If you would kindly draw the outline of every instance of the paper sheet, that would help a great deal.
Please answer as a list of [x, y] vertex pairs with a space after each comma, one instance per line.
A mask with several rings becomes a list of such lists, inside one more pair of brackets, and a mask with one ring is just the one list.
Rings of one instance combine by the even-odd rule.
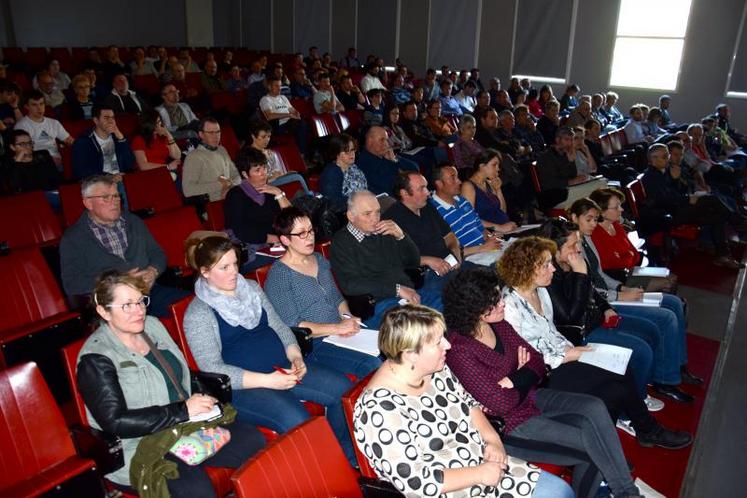
[[380, 352], [378, 346], [378, 330], [368, 329], [362, 329], [356, 334], [351, 336], [345, 337], [335, 335], [325, 337], [323, 341], [344, 348], [353, 350], [374, 356], [379, 356]]
[[597, 343], [588, 343], [594, 350], [587, 352], [583, 352], [578, 361], [584, 363], [596, 366], [620, 375], [624, 375], [626, 369], [632, 353], [631, 349], [613, 345]]
[[644, 267], [636, 266], [632, 272], [632, 276], [651, 277], [660, 277], [664, 278], [669, 276], [670, 272], [669, 268], [663, 267]]
[[198, 414], [190, 417], [189, 422], [196, 422], [209, 421], [218, 418], [222, 415], [222, 411], [219, 405], [215, 403], [211, 411], [204, 413]]
[[619, 306], [641, 306], [656, 307], [660, 306], [663, 299], [663, 293], [659, 292], [644, 292], [642, 301], [613, 301], [609, 303], [612, 307]]

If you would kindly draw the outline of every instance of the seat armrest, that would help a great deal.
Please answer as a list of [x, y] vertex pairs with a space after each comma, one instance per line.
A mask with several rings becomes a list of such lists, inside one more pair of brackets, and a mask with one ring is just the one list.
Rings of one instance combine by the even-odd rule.
[[70, 429], [73, 442], [79, 456], [95, 461], [97, 469], [103, 476], [119, 469], [124, 466], [124, 460], [121, 439], [117, 436], [91, 427], [79, 425], [74, 425]]
[[294, 335], [304, 357], [308, 356], [313, 350], [313, 339], [311, 335], [312, 333], [311, 329], [306, 327], [290, 327], [290, 328]]
[[362, 320], [366, 320], [375, 314], [375, 300], [371, 294], [364, 294], [362, 295], [348, 295], [344, 296], [353, 315], [358, 317]]
[[222, 403], [230, 403], [232, 399], [232, 393], [230, 377], [224, 374], [191, 370], [190, 372], [192, 392], [207, 394], [215, 398]]

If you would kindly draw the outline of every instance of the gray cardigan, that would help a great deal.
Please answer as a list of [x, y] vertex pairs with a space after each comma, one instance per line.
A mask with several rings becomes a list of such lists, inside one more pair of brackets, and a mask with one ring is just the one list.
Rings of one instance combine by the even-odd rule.
[[[222, 356], [222, 345], [218, 322], [213, 308], [196, 296], [187, 309], [184, 319], [184, 327], [188, 343], [193, 356], [200, 370], [224, 374], [230, 377], [233, 389], [242, 389], [244, 368], [224, 363]], [[277, 314], [265, 294], [257, 283], [251, 280], [247, 280], [248, 285], [259, 294], [262, 307], [267, 314], [268, 324], [278, 336], [285, 348], [292, 345], [297, 345], [293, 332], [283, 322]]]
[[75, 224], [71, 226], [65, 231], [60, 244], [61, 275], [65, 293], [70, 296], [88, 295], [92, 290], [96, 279], [103, 271], [114, 269], [124, 272], [137, 268], [143, 269], [149, 266], [155, 267], [159, 274], [166, 268], [166, 257], [161, 248], [154, 239], [141, 219], [124, 210], [122, 216], [126, 222], [126, 231], [128, 243], [124, 259], [109, 252], [96, 237], [88, 224], [89, 218], [88, 212], [84, 212]]

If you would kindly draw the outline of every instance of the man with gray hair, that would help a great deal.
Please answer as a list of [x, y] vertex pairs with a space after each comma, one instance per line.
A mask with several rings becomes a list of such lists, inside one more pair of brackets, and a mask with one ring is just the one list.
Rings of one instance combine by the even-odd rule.
[[169, 305], [187, 295], [185, 291], [160, 285], [155, 280], [166, 267], [166, 257], [140, 218], [121, 208], [121, 199], [114, 175], [105, 174], [88, 177], [82, 183], [82, 198], [86, 210], [77, 221], [64, 232], [60, 245], [61, 275], [64, 289], [72, 304], [82, 304], [87, 302], [98, 276], [108, 270], [116, 270], [129, 273], [142, 278], [150, 289], [149, 293], [151, 302], [148, 313], [157, 316], [170, 316]]
[[331, 250], [330, 262], [334, 273], [343, 293], [347, 295], [371, 294], [376, 302], [374, 317], [366, 319], [366, 323], [369, 328], [377, 328], [384, 312], [403, 300], [411, 303], [427, 305], [441, 311], [442, 307], [440, 295], [436, 292], [423, 290], [419, 293], [414, 288], [414, 283], [405, 271], [406, 268], [414, 268], [420, 266], [420, 254], [416, 245], [393, 220], [381, 220], [381, 210], [378, 199], [370, 191], [362, 190], [350, 195], [347, 212], [348, 224], [334, 235]]

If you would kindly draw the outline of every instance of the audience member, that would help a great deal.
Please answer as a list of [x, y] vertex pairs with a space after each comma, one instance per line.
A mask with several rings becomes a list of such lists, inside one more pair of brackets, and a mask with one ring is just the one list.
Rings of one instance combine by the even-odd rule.
[[319, 76], [318, 90], [314, 93], [313, 98], [314, 108], [317, 113], [328, 113], [333, 114], [345, 110], [345, 108], [341, 102], [337, 99], [334, 89], [331, 84], [329, 73], [321, 73]]
[[[53, 79], [55, 88], [63, 92], [68, 89], [71, 83], [70, 77], [65, 73], [61, 71], [59, 60], [53, 59], [47, 64], [46, 73]], [[34, 89], [39, 89], [38, 74], [32, 81], [32, 85]]]
[[360, 90], [357, 86], [353, 84], [351, 77], [348, 75], [344, 75], [338, 80], [339, 90], [335, 94], [339, 102], [343, 105], [344, 109], [349, 111], [359, 109], [366, 103], [365, 95]]
[[349, 134], [341, 133], [332, 136], [329, 141], [328, 148], [329, 161], [322, 172], [320, 180], [320, 191], [335, 212], [342, 213], [346, 211], [348, 199], [354, 192], [368, 189], [366, 178], [364, 174], [355, 164], [356, 141]]
[[107, 49], [106, 55], [106, 59], [101, 66], [101, 77], [107, 84], [112, 81], [116, 75], [122, 73], [129, 74], [131, 71], [129, 67], [121, 60], [119, 53], [118, 47], [114, 45], [110, 45]]
[[248, 80], [242, 76], [241, 69], [239, 66], [232, 66], [229, 71], [229, 75], [226, 81], [226, 89], [230, 92], [235, 93], [247, 90], [250, 84]]
[[361, 91], [367, 94], [370, 90], [377, 89], [384, 91], [386, 91], [386, 89], [379, 78], [379, 73], [381, 69], [376, 63], [370, 63], [366, 65], [366, 73], [361, 80], [360, 85]]
[[441, 308], [441, 294], [424, 289], [418, 292], [405, 269], [420, 266], [420, 255], [416, 245], [394, 221], [380, 219], [381, 212], [378, 199], [369, 191], [357, 191], [350, 196], [347, 214], [348, 224], [335, 234], [331, 247], [331, 263], [333, 272], [344, 294], [348, 296], [370, 294], [376, 302], [374, 315], [365, 321], [370, 328], [377, 328], [385, 311], [404, 300], [413, 304], [424, 304], [437, 309]]
[[[536, 481], [527, 477], [532, 470], [524, 461], [508, 456], [499, 435], [483, 414], [481, 407], [464, 388], [445, 364], [446, 353], [451, 346], [444, 336], [446, 329], [441, 313], [422, 306], [406, 305], [387, 312], [380, 331], [379, 344], [386, 361], [372, 378], [356, 404], [353, 423], [359, 449], [367, 458], [379, 477], [392, 483], [407, 496], [467, 496], [518, 497], [517, 488], [537, 498], [546, 497], [568, 498], [575, 495], [567, 484], [552, 474], [541, 471]], [[454, 430], [447, 430], [445, 422], [447, 417]], [[412, 414], [418, 414], [419, 422], [413, 423]], [[388, 431], [398, 436], [389, 438]]]
[[263, 113], [266, 120], [273, 126], [273, 130], [281, 134], [293, 134], [300, 151], [305, 155], [307, 151], [307, 126], [301, 118], [300, 113], [295, 109], [284, 95], [281, 95], [281, 81], [278, 77], [274, 76], [266, 79], [268, 93], [259, 100], [259, 106]]
[[81, 184], [82, 200], [86, 210], [77, 221], [66, 230], [60, 242], [60, 263], [63, 288], [72, 303], [88, 303], [96, 280], [105, 270], [116, 270], [141, 279], [145, 282], [151, 304], [150, 313], [159, 317], [171, 316], [169, 305], [186, 296], [187, 292], [160, 284], [155, 280], [166, 269], [166, 257], [140, 218], [121, 207], [121, 197], [117, 190], [118, 180], [112, 175], [94, 175], [83, 180]]
[[37, 74], [36, 79], [38, 83], [38, 89], [42, 94], [47, 105], [56, 110], [59, 107], [65, 103], [66, 99], [62, 89], [57, 87], [55, 79], [47, 71], [43, 71]]
[[65, 145], [69, 146], [73, 144], [74, 139], [55, 118], [45, 117], [45, 108], [46, 104], [44, 95], [39, 91], [30, 91], [26, 96], [26, 100], [25, 107], [27, 115], [16, 122], [15, 129], [26, 131], [30, 135], [33, 142], [34, 151], [47, 150], [57, 166], [61, 169], [62, 163], [60, 152], [57, 145], [58, 140]]
[[279, 186], [295, 182], [299, 182], [304, 191], [308, 195], [312, 195], [303, 176], [297, 172], [287, 170], [283, 161], [277, 152], [268, 148], [272, 133], [272, 127], [267, 122], [260, 120], [255, 120], [249, 123], [249, 135], [251, 142], [247, 145], [264, 154], [267, 161], [267, 173], [268, 183], [275, 186]]
[[477, 127], [475, 118], [472, 115], [466, 114], [461, 117], [459, 127], [459, 135], [452, 149], [455, 165], [459, 171], [468, 171], [473, 167], [475, 158], [485, 150], [475, 139], [475, 136]]
[[164, 125], [160, 115], [155, 110], [146, 110], [140, 115], [138, 134], [133, 138], [131, 146], [137, 166], [139, 170], [148, 170], [162, 167], [166, 167], [171, 172], [175, 174], [181, 163], [181, 151], [173, 137]]
[[357, 69], [361, 67], [359, 59], [357, 58], [356, 49], [355, 47], [350, 47], [347, 52], [347, 55], [340, 60], [340, 66], [351, 69]]
[[565, 124], [570, 127], [575, 128], [579, 126], [583, 126], [586, 121], [592, 118], [592, 107], [591, 103], [586, 101], [582, 101], [571, 111]]
[[105, 103], [113, 109], [116, 115], [124, 113], [139, 115], [148, 107], [146, 105], [135, 92], [129, 89], [129, 82], [126, 74], [117, 74], [112, 81], [113, 88], [110, 95], [105, 99]]
[[16, 84], [0, 77], [0, 122], [0, 126], [5, 126], [12, 129], [16, 122], [23, 118], [23, 114], [20, 107], [21, 97], [22, 92], [20, 87]]
[[[453, 83], [449, 80], [445, 80], [440, 83], [440, 91], [439, 99], [441, 110], [441, 114], [448, 117], [451, 116], [461, 116], [464, 112], [459, 101], [452, 95]], [[430, 103], [428, 109], [431, 108]]]
[[[577, 175], [587, 177], [598, 173], [597, 163], [585, 141], [586, 129], [582, 126], [580, 127], [574, 127], [573, 147], [575, 156], [575, 161]], [[585, 105], [583, 102], [579, 107]]]
[[302, 67], [298, 67], [293, 74], [293, 79], [290, 85], [290, 94], [292, 97], [306, 100], [310, 100], [314, 97], [316, 90], [308, 78], [305, 69]]
[[178, 53], [178, 61], [184, 68], [187, 73], [198, 73], [201, 71], [198, 65], [192, 58], [189, 50], [185, 48], [181, 48]]
[[400, 171], [419, 171], [417, 164], [407, 159], [396, 156], [389, 143], [385, 129], [379, 126], [371, 126], [365, 136], [365, 149], [359, 153], [358, 166], [365, 176], [369, 190], [376, 194], [386, 193], [391, 195], [396, 175]]
[[225, 81], [218, 73], [218, 64], [214, 60], [205, 62], [205, 70], [200, 75], [200, 80], [202, 89], [207, 95], [218, 92], [224, 91], [228, 88]]
[[191, 138], [195, 138], [197, 134], [196, 129], [199, 121], [189, 104], [180, 101], [180, 92], [174, 84], [166, 84], [161, 91], [161, 96], [163, 101], [162, 105], [155, 108], [160, 115], [163, 123], [165, 127], [172, 135], [176, 139]]
[[415, 147], [436, 147], [441, 143], [439, 139], [418, 117], [418, 111], [417, 104], [413, 101], [404, 104], [401, 108], [401, 126]]
[[423, 124], [428, 127], [432, 134], [440, 140], [446, 142], [450, 143], [455, 141], [457, 129], [448, 118], [442, 115], [442, 105], [441, 100], [434, 99], [427, 103], [427, 114], [423, 120]]
[[183, 194], [187, 197], [207, 194], [211, 202], [222, 199], [232, 187], [241, 183], [241, 178], [234, 164], [225, 148], [221, 144], [221, 126], [213, 117], [200, 120], [199, 133], [200, 143], [195, 150], [188, 155], [184, 163], [182, 181]]
[[717, 121], [718, 127], [725, 131], [741, 148], [747, 146], [747, 140], [743, 134], [741, 134], [732, 126], [730, 121], [731, 115], [730, 109], [728, 105], [722, 103], [717, 106], [715, 114], [713, 116]]
[[119, 178], [123, 174], [132, 170], [135, 160], [132, 150], [127, 140], [119, 129], [116, 122], [114, 110], [106, 104], [96, 104], [93, 109], [92, 114], [94, 125], [92, 130], [76, 139], [72, 147], [73, 159], [73, 176], [79, 180], [93, 175], [107, 173]]
[[619, 97], [617, 93], [611, 91], [606, 93], [605, 104], [602, 109], [607, 115], [610, 125], [617, 127], [621, 126], [626, 121], [622, 113], [616, 106]]
[[145, 50], [141, 47], [137, 47], [133, 53], [133, 59], [130, 65], [132, 76], [146, 76], [151, 75], [156, 77], [160, 76], [155, 66], [153, 61], [146, 58]]
[[576, 153], [574, 146], [574, 131], [570, 128], [565, 126], [559, 128], [554, 139], [554, 144], [538, 157], [537, 164], [537, 170], [541, 191], [537, 197], [540, 209], [544, 211], [568, 199], [568, 181], [578, 176], [575, 163]]
[[[254, 426], [234, 420], [235, 411], [227, 411], [226, 407], [218, 420], [196, 424], [188, 422], [193, 417], [208, 414], [217, 402], [216, 398], [200, 393], [193, 393], [187, 360], [158, 319], [146, 316], [149, 284], [142, 277], [114, 271], [98, 277], [93, 290], [93, 301], [101, 324], [86, 341], [77, 358], [77, 385], [88, 412], [90, 425], [120, 439], [124, 466], [106, 476], [121, 491], [144, 494], [155, 488], [162, 489], [164, 493], [182, 497], [215, 496], [215, 491], [205, 469], [205, 465], [236, 469], [264, 446], [263, 436]], [[202, 464], [192, 465], [168, 452], [168, 448], [182, 436], [199, 436], [199, 430], [224, 428], [231, 433], [224, 446]], [[152, 477], [148, 477], [146, 460], [152, 462]], [[166, 444], [155, 445], [164, 440], [164, 434], [168, 435]], [[169, 467], [173, 469], [174, 475], [168, 474]]]
[[368, 99], [369, 103], [364, 106], [364, 111], [362, 117], [364, 127], [381, 126], [383, 123], [386, 110], [383, 100], [383, 92], [378, 89], [373, 89], [368, 91], [366, 95]]
[[562, 112], [568, 109], [569, 111], [578, 106], [579, 102], [577, 97], [580, 92], [580, 87], [576, 84], [572, 84], [567, 86], [564, 94], [560, 99], [560, 111]]
[[341, 397], [351, 386], [345, 375], [327, 367], [308, 357], [304, 359], [293, 333], [283, 322], [258, 284], [239, 275], [237, 248], [225, 237], [213, 236], [202, 239], [189, 239], [186, 245], [187, 261], [199, 275], [195, 283], [196, 298], [190, 303], [184, 318], [184, 327], [189, 347], [200, 370], [225, 374], [230, 377], [232, 389], [232, 403], [238, 412], [238, 421], [263, 426], [282, 433], [288, 431], [310, 417], [301, 400], [318, 402], [326, 407], [326, 415], [349, 461], [354, 464], [355, 458], [342, 407]]
[[72, 81], [73, 96], [67, 102], [63, 113], [67, 119], [76, 120], [87, 120], [92, 119], [92, 112], [94, 104], [91, 94], [92, 86], [89, 77], [84, 74], [79, 74], [74, 77]]
[[546, 144], [553, 144], [555, 141], [555, 137], [560, 126], [559, 109], [559, 103], [555, 100], [550, 100], [545, 105], [545, 111], [542, 117], [540, 117], [537, 123], [537, 129], [542, 135]]
[[306, 357], [341, 373], [350, 373], [362, 379], [380, 365], [381, 361], [376, 356], [337, 346], [323, 340], [327, 336], [352, 337], [361, 330], [361, 319], [352, 314], [347, 303], [340, 293], [332, 275], [330, 264], [322, 255], [314, 251], [315, 233], [310, 219], [306, 213], [294, 207], [281, 210], [274, 222], [274, 230], [287, 252], [270, 268], [264, 288], [277, 313], [287, 326], [310, 328], [313, 339], [313, 351]]
[[[8, 152], [6, 155], [3, 167], [3, 174], [7, 179], [11, 192], [27, 192], [37, 190], [44, 191], [53, 206], [59, 207], [59, 198], [56, 192], [62, 180], [62, 176], [58, 170], [47, 150], [34, 151], [32, 138], [27, 131], [19, 129], [9, 132]], [[6, 213], [7, 216], [12, 216], [12, 213]]]
[[469, 179], [461, 184], [461, 195], [468, 200], [485, 225], [486, 221], [492, 229], [500, 235], [515, 229], [517, 225], [511, 221], [506, 213], [507, 209], [506, 201], [501, 189], [502, 183], [500, 177], [500, 165], [502, 158], [500, 152], [494, 149], [488, 149], [483, 151], [474, 158], [469, 172]]

